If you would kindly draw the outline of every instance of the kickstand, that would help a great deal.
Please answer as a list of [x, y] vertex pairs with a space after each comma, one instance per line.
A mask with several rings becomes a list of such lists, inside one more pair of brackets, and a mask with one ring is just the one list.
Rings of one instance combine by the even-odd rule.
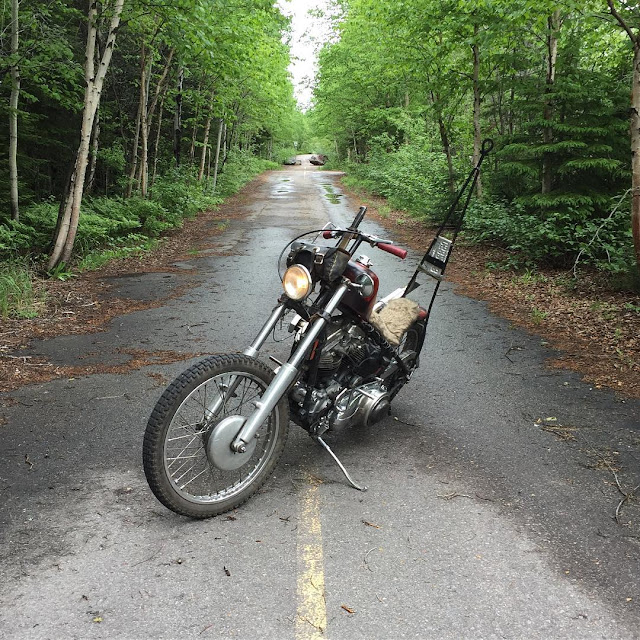
[[338, 465], [341, 470], [348, 481], [354, 488], [360, 491], [366, 491], [368, 487], [358, 485], [351, 477], [343, 465], [335, 454], [323, 439], [319, 436], [312, 436], [312, 438], [320, 444], [331, 456]]

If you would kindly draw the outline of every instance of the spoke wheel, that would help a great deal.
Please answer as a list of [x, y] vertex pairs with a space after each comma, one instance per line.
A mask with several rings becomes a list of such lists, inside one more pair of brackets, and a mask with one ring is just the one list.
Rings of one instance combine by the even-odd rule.
[[281, 400], [261, 426], [255, 439], [243, 454], [235, 454], [227, 449], [247, 417], [251, 415], [274, 375], [270, 369], [255, 359], [239, 354], [210, 357], [194, 365], [178, 377], [165, 391], [157, 403], [148, 422], [143, 445], [143, 464], [148, 483], [154, 494], [165, 506], [179, 514], [200, 518], [214, 516], [236, 507], [251, 497], [272, 473], [283, 450], [288, 432], [288, 409], [286, 397]]

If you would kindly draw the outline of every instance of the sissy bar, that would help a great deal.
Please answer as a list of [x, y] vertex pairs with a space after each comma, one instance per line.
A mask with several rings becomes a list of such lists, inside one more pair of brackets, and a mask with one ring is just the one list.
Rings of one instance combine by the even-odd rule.
[[[481, 166], [485, 158], [493, 148], [494, 144], [491, 139], [485, 139], [482, 143], [480, 158], [469, 174], [463, 185], [458, 192], [427, 251], [418, 265], [404, 292], [403, 298], [421, 285], [416, 281], [421, 272], [437, 280], [428, 309], [429, 315], [431, 310], [450, 257], [453, 247], [463, 223], [480, 171]], [[445, 229], [452, 229], [451, 239], [443, 235]], [[459, 203], [464, 199], [463, 205], [458, 214]]]

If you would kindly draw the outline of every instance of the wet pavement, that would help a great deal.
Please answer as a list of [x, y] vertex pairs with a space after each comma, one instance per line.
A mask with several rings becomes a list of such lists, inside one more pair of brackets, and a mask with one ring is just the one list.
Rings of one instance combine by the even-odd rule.
[[[392, 416], [369, 428], [351, 428], [327, 438], [352, 474], [370, 488], [362, 494], [347, 486], [337, 467], [298, 427], [292, 426], [285, 454], [274, 476], [255, 497], [231, 515], [200, 522], [176, 516], [159, 505], [146, 486], [141, 465], [142, 436], [147, 419], [164, 386], [194, 360], [147, 367], [122, 375], [96, 375], [35, 385], [0, 396], [7, 423], [1, 426], [0, 511], [1, 535], [0, 636], [10, 638], [411, 638], [640, 638], [640, 547], [633, 503], [622, 508], [622, 526], [612, 518], [621, 496], [604, 461], [613, 449], [628, 467], [638, 462], [640, 404], [583, 384], [575, 374], [547, 369], [544, 361], [553, 355], [540, 341], [490, 314], [483, 303], [460, 297], [446, 283], [435, 306], [419, 371], [393, 402]], [[359, 205], [342, 194], [335, 174], [313, 168], [306, 159], [302, 165], [268, 173], [245, 203], [245, 217], [233, 221], [205, 252], [181, 262], [173, 272], [119, 277], [117, 294], [154, 301], [188, 282], [190, 287], [161, 306], [116, 318], [105, 333], [62, 337], [33, 343], [28, 350], [60, 364], [125, 361], [127, 350], [172, 350], [187, 354], [237, 352], [250, 343], [280, 293], [276, 261], [285, 242], [309, 229], [320, 229], [328, 219], [341, 226], [350, 223]], [[405, 261], [368, 247], [384, 294], [406, 283], [420, 257], [412, 251]], [[579, 430], [593, 451], [540, 428], [548, 417]], [[285, 330], [261, 354], [281, 356], [290, 348]], [[362, 227], [385, 237], [385, 231], [366, 219]], [[428, 287], [413, 297], [428, 301]]]

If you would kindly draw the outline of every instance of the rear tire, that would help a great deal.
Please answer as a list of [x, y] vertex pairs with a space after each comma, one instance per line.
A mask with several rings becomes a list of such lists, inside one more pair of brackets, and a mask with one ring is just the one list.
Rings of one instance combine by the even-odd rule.
[[[282, 398], [260, 428], [256, 440], [239, 459], [242, 464], [230, 470], [217, 467], [208, 454], [209, 439], [222, 420], [231, 416], [249, 417], [255, 410], [255, 406], [274, 377], [273, 371], [257, 360], [241, 354], [208, 357], [195, 364], [179, 376], [164, 392], [153, 410], [145, 432], [143, 447], [143, 466], [148, 483], [155, 496], [168, 508], [179, 514], [197, 518], [211, 517], [233, 509], [248, 500], [264, 483], [273, 471], [284, 448], [288, 433], [289, 417], [286, 396]], [[226, 459], [233, 459], [233, 453], [229, 450], [222, 452]]]
[[[401, 354], [407, 351], [415, 352], [415, 357], [410, 360], [408, 364], [411, 368], [419, 366], [419, 357], [423, 346], [426, 330], [426, 325], [425, 320], [417, 320], [409, 327], [403, 336], [399, 346], [399, 353]], [[394, 383], [391, 386], [390, 399], [393, 399], [406, 383], [406, 379], [401, 373], [397, 373]]]

